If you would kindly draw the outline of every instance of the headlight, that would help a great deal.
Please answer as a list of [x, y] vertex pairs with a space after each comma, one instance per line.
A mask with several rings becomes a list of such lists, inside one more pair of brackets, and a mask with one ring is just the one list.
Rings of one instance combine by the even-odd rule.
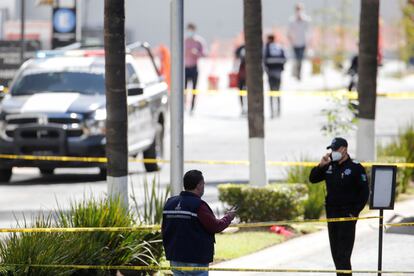
[[106, 114], [107, 116], [106, 109], [99, 109], [97, 110], [96, 110], [93, 116], [95, 120], [102, 121], [106, 120]]
[[106, 109], [99, 109], [94, 112], [90, 118], [85, 121], [85, 128], [84, 130], [85, 134], [94, 135], [101, 135], [106, 133]]

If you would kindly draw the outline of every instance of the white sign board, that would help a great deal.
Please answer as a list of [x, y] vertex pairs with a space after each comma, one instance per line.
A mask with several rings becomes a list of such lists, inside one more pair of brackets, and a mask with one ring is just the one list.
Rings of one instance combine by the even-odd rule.
[[372, 189], [370, 207], [372, 209], [393, 209], [395, 193], [396, 177], [397, 168], [394, 166], [372, 166]]

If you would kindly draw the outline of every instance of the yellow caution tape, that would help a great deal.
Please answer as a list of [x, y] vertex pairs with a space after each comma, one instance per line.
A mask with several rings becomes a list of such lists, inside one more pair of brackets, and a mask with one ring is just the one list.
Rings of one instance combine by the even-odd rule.
[[[128, 227], [83, 227], [61, 228], [57, 227], [45, 228], [0, 228], [0, 233], [63, 233], [70, 232], [68, 233], [83, 232], [127, 232], [147, 230], [160, 230], [160, 225], [140, 225], [142, 226]], [[248, 228], [246, 227], [263, 227], [277, 225], [283, 225], [305, 223], [312, 223], [335, 222], [339, 222], [352, 221], [373, 219], [382, 217], [376, 216], [369, 216], [367, 217], [348, 217], [336, 218], [322, 219], [300, 220], [286, 220], [269, 222], [247, 223], [232, 224], [228, 227]]]
[[351, 217], [331, 218], [321, 219], [299, 220], [289, 220], [270, 222], [247, 223], [235, 224], [231, 224], [229, 227], [247, 228], [252, 227], [263, 227], [277, 225], [299, 224], [304, 223], [309, 223], [340, 222], [352, 221], [363, 220], [367, 220], [371, 219], [382, 218], [379, 216], [369, 216], [367, 217]]
[[[343, 89], [335, 90], [305, 91], [266, 91], [265, 94], [269, 96], [275, 97], [286, 96], [299, 96], [330, 97], [345, 97], [351, 99], [358, 99], [358, 93], [354, 91], [350, 91]], [[192, 89], [184, 90], [186, 94], [200, 95], [198, 94], [217, 94], [225, 92], [235, 92], [241, 96], [246, 96], [248, 91], [246, 90], [231, 89], [211, 90]], [[414, 99], [414, 91], [402, 91], [400, 92], [377, 92], [377, 97], [381, 97], [393, 99]]]
[[385, 226], [390, 227], [403, 227], [414, 226], [414, 222], [408, 222], [404, 223], [389, 223], [385, 224]]
[[[0, 228], [0, 233], [68, 233], [91, 232], [131, 232], [147, 230], [148, 231], [156, 231], [161, 229], [161, 225], [140, 225], [142, 226], [126, 227], [84, 227], [62, 228], [55, 227], [47, 228]], [[263, 227], [269, 227], [275, 225], [286, 225], [308, 223], [324, 223], [326, 222], [331, 223], [351, 221], [365, 220], [381, 218], [380, 216], [369, 216], [365, 217], [353, 217], [331, 218], [322, 219], [300, 220], [287, 220], [268, 222], [246, 223], [232, 224], [228, 227], [244, 228]], [[384, 226], [391, 227], [405, 227], [414, 226], [414, 222], [410, 222], [406, 223], [390, 223], [384, 224]]]
[[370, 274], [376, 273], [389, 274], [412, 274], [414, 271], [402, 271], [384, 270], [380, 271], [376, 270], [342, 270], [320, 269], [303, 269], [281, 268], [233, 268], [211, 267], [193, 267], [171, 266], [155, 266], [151, 265], [147, 266], [111, 265], [76, 265], [74, 264], [70, 265], [48, 264], [9, 264], [5, 263], [0, 265], [0, 267], [21, 267], [44, 268], [78, 269], [81, 270], [123, 270], [146, 271], [169, 271], [173, 270], [186, 271], [210, 271], [237, 272], [241, 272], [282, 273], [282, 272], [289, 273], [340, 273], [349, 274], [353, 273]]
[[46, 156], [24, 155], [2, 154], [0, 154], [0, 158], [3, 159], [17, 159], [21, 160], [40, 161], [53, 161], [74, 162], [82, 162], [101, 163], [106, 163], [108, 158], [104, 157], [83, 157], [61, 156]]
[[[13, 159], [37, 161], [50, 161], [73, 162], [80, 162], [103, 163], [107, 162], [107, 157], [83, 157], [61, 156], [45, 156], [23, 155], [0, 154], [0, 159]], [[185, 160], [184, 163], [189, 164], [196, 164], [219, 165], [249, 165], [249, 160]], [[292, 166], [311, 167], [316, 166], [319, 162], [291, 161], [268, 161], [267, 164], [269, 166]], [[414, 163], [395, 163], [373, 162], [362, 162], [361, 164], [367, 167], [370, 167], [374, 165], [392, 165], [396, 166], [400, 168], [414, 168]], [[170, 163], [170, 160], [158, 159], [136, 159], [132, 158], [128, 160], [131, 162], [144, 163]]]
[[162, 226], [158, 225], [143, 225], [145, 226], [127, 227], [83, 227], [61, 228], [57, 227], [45, 228], [0, 228], [0, 233], [71, 233], [94, 232], [131, 232], [147, 230], [149, 231], [160, 230]]
[[362, 165], [367, 167], [371, 167], [375, 165], [382, 165], [395, 166], [399, 168], [414, 168], [414, 163], [403, 163], [405, 162], [399, 163], [394, 163], [376, 162], [361, 162]]

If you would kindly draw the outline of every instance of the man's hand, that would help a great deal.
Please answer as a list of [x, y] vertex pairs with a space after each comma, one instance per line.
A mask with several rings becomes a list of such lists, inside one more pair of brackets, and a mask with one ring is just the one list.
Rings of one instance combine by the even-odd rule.
[[231, 219], [232, 220], [235, 218], [237, 210], [237, 207], [232, 207], [230, 210], [226, 211], [225, 215], [229, 216]]
[[319, 164], [319, 167], [324, 167], [330, 163], [331, 162], [330, 155], [329, 153], [328, 153], [324, 155], [321, 160]]

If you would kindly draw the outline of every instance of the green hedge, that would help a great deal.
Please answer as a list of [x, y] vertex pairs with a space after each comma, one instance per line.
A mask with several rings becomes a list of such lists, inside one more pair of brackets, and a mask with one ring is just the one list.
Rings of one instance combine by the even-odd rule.
[[[308, 189], [308, 197], [304, 204], [304, 219], [318, 219], [322, 214], [324, 210], [325, 204], [325, 183], [323, 182], [315, 184], [310, 183], [309, 178], [310, 173], [313, 167], [294, 166], [287, 168], [287, 177], [286, 181], [289, 183], [303, 183], [307, 185]], [[307, 162], [311, 161], [310, 158], [304, 158], [298, 160]]]
[[239, 207], [237, 215], [242, 222], [258, 222], [293, 219], [303, 215], [304, 209], [303, 205], [307, 197], [307, 187], [303, 184], [274, 184], [263, 187], [257, 187], [241, 184], [222, 184], [218, 186], [219, 194], [219, 199], [231, 206], [237, 205]]

